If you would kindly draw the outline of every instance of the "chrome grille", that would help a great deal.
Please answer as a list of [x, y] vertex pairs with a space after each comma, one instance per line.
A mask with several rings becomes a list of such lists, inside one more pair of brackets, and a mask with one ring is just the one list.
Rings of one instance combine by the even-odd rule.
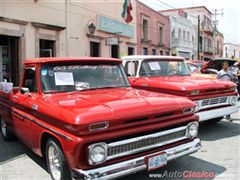
[[[120, 143], [116, 145], [111, 146], [111, 144], [109, 144], [108, 149], [108, 157], [119, 156], [117, 155], [126, 153], [133, 152], [143, 149], [142, 150], [154, 148], [156, 145], [156, 147], [178, 141], [186, 138], [186, 127], [182, 128], [177, 130], [179, 131], [172, 132], [165, 134], [160, 134], [157, 136], [153, 134], [153, 136], [150, 135], [150, 138], [149, 136], [145, 137], [146, 136], [140, 137], [138, 139], [131, 141], [124, 143]], [[115, 144], [117, 143], [112, 143]]]
[[201, 106], [204, 106], [213, 105], [226, 103], [228, 99], [228, 97], [219, 97], [215, 98], [207, 99], [202, 100], [202, 102]]

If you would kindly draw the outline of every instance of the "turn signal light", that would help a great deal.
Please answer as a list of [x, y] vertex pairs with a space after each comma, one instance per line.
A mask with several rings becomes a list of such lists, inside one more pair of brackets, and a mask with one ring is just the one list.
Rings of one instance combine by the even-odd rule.
[[102, 130], [108, 128], [109, 124], [109, 122], [102, 122], [98, 123], [90, 124], [88, 130], [89, 128], [89, 132], [90, 131]]

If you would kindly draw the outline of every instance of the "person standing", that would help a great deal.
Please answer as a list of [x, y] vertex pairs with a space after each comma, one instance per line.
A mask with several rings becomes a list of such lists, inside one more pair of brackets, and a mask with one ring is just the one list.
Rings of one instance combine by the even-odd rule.
[[[217, 75], [216, 79], [226, 81], [233, 81], [234, 83], [235, 77], [233, 73], [229, 68], [229, 65], [227, 61], [224, 61], [222, 64], [222, 70], [220, 70], [217, 74]], [[228, 120], [231, 122], [234, 121], [232, 120], [230, 115], [227, 115], [226, 118]]]
[[222, 70], [221, 70], [217, 73], [217, 77], [215, 77], [219, 80], [229, 81], [233, 81], [234, 79], [234, 75], [230, 69], [229, 70], [229, 65], [227, 61], [224, 61], [222, 64]]

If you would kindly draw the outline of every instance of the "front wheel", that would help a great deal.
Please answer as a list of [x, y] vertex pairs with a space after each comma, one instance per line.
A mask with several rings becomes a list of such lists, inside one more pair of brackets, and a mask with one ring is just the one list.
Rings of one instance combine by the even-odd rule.
[[60, 144], [54, 139], [50, 138], [47, 142], [46, 149], [46, 159], [49, 173], [50, 173], [52, 179], [55, 180], [70, 180], [71, 178], [71, 174], [69, 168], [62, 150]]
[[11, 133], [6, 124], [3, 118], [0, 118], [0, 126], [1, 134], [4, 140], [6, 141], [10, 141], [14, 139], [14, 135]]
[[224, 118], [222, 117], [218, 117], [220, 118], [216, 118], [208, 120], [207, 122], [211, 124], [215, 124], [219, 122]]

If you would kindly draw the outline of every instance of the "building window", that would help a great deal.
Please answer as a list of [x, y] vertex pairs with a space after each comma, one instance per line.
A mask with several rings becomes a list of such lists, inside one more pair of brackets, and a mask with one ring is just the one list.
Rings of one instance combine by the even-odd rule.
[[180, 40], [181, 36], [181, 29], [178, 29], [178, 37]]
[[163, 43], [163, 27], [161, 25], [159, 28], [159, 42], [161, 46]]
[[90, 57], [100, 57], [100, 43], [96, 42], [90, 42]]
[[186, 33], [184, 29], [183, 32], [183, 39], [186, 39]]
[[235, 58], [236, 50], [234, 50], [233, 54], [233, 58]]
[[148, 48], [143, 48], [143, 55], [148, 55]]
[[225, 47], [225, 57], [228, 57], [227, 47]]
[[55, 45], [55, 41], [50, 40], [46, 40], [40, 39], [40, 51], [39, 49], [40, 54], [39, 52], [40, 57], [55, 57], [56, 55]]
[[148, 40], [148, 20], [144, 19], [143, 20], [143, 38], [145, 41]]
[[187, 39], [189, 42], [190, 38], [190, 32], [187, 32]]
[[128, 55], [134, 55], [134, 48], [132, 47], [128, 47]]
[[161, 55], [163, 55], [163, 51], [161, 49], [160, 54]]
[[221, 42], [217, 41], [217, 54], [221, 53], [220, 52], [220, 43]]
[[172, 31], [172, 38], [175, 38], [175, 27]]
[[156, 49], [152, 49], [152, 55], [156, 55]]

